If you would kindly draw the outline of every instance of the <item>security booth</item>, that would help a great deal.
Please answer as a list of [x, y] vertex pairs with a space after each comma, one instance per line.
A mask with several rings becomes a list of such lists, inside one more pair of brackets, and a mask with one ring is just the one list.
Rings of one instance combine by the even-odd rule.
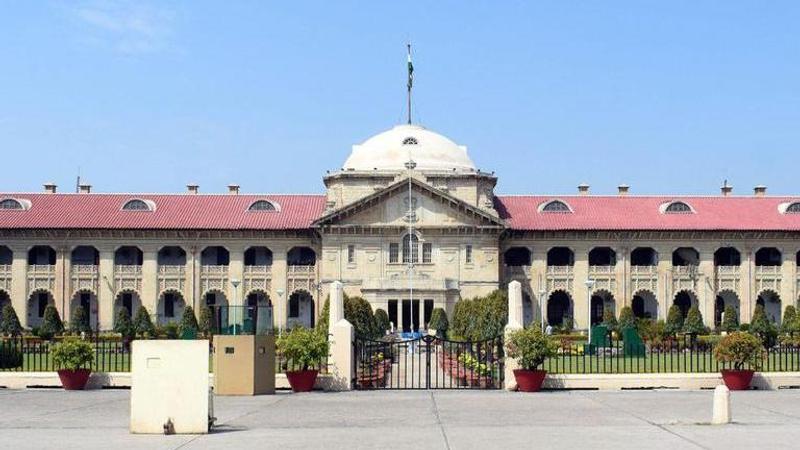
[[267, 334], [270, 330], [249, 325], [246, 321], [251, 320], [247, 314], [241, 314], [246, 311], [230, 311], [230, 326], [222, 329], [222, 333], [214, 336], [213, 341], [213, 356], [214, 390], [216, 395], [252, 395], [275, 394], [276, 353], [275, 346], [275, 337], [271, 334]]

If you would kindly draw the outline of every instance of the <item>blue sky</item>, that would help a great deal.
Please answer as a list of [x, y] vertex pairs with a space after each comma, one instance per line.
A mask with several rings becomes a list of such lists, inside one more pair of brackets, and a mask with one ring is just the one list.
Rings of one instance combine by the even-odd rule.
[[738, 194], [749, 194], [754, 185], [764, 183], [772, 194], [797, 193], [800, 156], [800, 2], [671, 1], [601, 2], [429, 2], [326, 2], [7, 1], [0, 16], [0, 151], [6, 169], [0, 179], [0, 191], [39, 191], [43, 181], [55, 181], [64, 190], [74, 189], [76, 170], [100, 192], [180, 192], [189, 181], [200, 183], [202, 192], [223, 192], [228, 182], [240, 183], [244, 192], [323, 193], [321, 178], [326, 170], [340, 167], [351, 146], [403, 120], [405, 104], [405, 42], [411, 38], [415, 49], [415, 106], [420, 122], [466, 146], [479, 168], [499, 174], [499, 193], [573, 193], [578, 182], [590, 182], [594, 193], [613, 193], [619, 183], [629, 183], [633, 193], [717, 194], [723, 179], [728, 179]]

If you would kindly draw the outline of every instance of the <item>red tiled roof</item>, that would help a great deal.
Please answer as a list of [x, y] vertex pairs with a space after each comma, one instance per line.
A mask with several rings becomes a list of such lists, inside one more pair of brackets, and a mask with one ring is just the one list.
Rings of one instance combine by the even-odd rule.
[[[501, 218], [505, 219], [509, 228], [519, 230], [679, 230], [726, 231], [800, 231], [800, 214], [781, 214], [777, 208], [783, 203], [800, 201], [800, 198], [778, 197], [759, 197], [625, 196], [498, 196], [495, 203]], [[573, 213], [539, 213], [539, 204], [555, 199], [563, 200], [573, 209]], [[664, 202], [684, 201], [694, 209], [695, 213], [661, 214], [660, 207]]]
[[[249, 195], [163, 194], [80, 194], [6, 193], [0, 195], [0, 199], [7, 198], [28, 199], [31, 203], [30, 210], [0, 210], [0, 229], [191, 229], [246, 230], [309, 229], [311, 222], [323, 213], [325, 205], [325, 195]], [[153, 201], [156, 206], [155, 211], [121, 211], [124, 203], [134, 198]], [[280, 205], [280, 211], [246, 211], [251, 204], [258, 199], [266, 199]]]

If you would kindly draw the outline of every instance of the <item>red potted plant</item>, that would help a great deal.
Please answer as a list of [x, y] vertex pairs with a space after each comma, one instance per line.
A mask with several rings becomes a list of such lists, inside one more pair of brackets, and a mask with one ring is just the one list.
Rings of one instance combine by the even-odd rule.
[[547, 372], [539, 369], [547, 358], [556, 355], [556, 344], [536, 327], [513, 331], [510, 335], [506, 343], [507, 356], [517, 359], [520, 368], [513, 371], [519, 392], [536, 392], [540, 390]]
[[67, 390], [80, 390], [84, 389], [88, 381], [91, 371], [91, 367], [94, 360], [94, 351], [90, 343], [76, 338], [68, 338], [63, 341], [53, 346], [51, 350], [51, 355], [63, 387]]
[[[723, 337], [714, 349], [714, 356], [717, 361], [729, 365], [730, 369], [722, 369], [721, 374], [725, 385], [731, 390], [748, 390], [756, 368], [760, 368], [764, 352], [763, 345], [760, 339], [752, 334], [741, 332], [734, 332]], [[744, 369], [748, 366], [752, 369]]]
[[323, 332], [313, 329], [298, 327], [279, 337], [277, 344], [277, 348], [287, 362], [296, 367], [300, 366], [301, 370], [287, 370], [286, 375], [293, 392], [307, 392], [313, 389], [319, 371], [311, 367], [320, 363], [328, 356], [328, 345], [327, 338]]

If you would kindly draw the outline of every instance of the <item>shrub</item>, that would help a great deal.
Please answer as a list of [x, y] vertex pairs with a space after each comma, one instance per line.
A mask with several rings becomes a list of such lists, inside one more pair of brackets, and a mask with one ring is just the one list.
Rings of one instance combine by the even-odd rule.
[[301, 327], [297, 327], [286, 333], [282, 334], [278, 339], [276, 344], [277, 350], [287, 362], [291, 362], [305, 370], [320, 363], [328, 354], [328, 346], [327, 337], [320, 329], [312, 329]]
[[4, 341], [6, 342], [0, 342], [0, 369], [9, 369], [21, 367], [23, 364], [23, 356], [21, 352], [17, 347], [14, 342]]
[[678, 305], [673, 304], [670, 308], [668, 312], [667, 319], [665, 326], [665, 332], [670, 335], [674, 335], [682, 331], [684, 323], [684, 318]]
[[2, 310], [2, 321], [0, 321], [0, 332], [7, 335], [14, 336], [19, 336], [22, 332], [22, 328], [19, 319], [13, 306], [9, 303], [4, 306]]
[[620, 330], [627, 328], [633, 328], [637, 326], [637, 321], [630, 306], [625, 306], [621, 309], [620, 313], [618, 326]]
[[683, 332], [690, 334], [704, 334], [707, 330], [703, 322], [702, 315], [698, 307], [692, 306], [688, 311], [686, 319], [684, 323]]
[[179, 336], [179, 325], [174, 322], [169, 322], [162, 327], [157, 332], [159, 336], [163, 336], [167, 339], [177, 339]]
[[453, 320], [448, 333], [458, 339], [468, 341], [480, 341], [492, 338], [501, 334], [507, 322], [508, 313], [507, 309], [508, 305], [507, 294], [501, 290], [496, 290], [486, 296], [460, 300], [456, 303], [453, 314]]
[[753, 316], [749, 326], [749, 333], [756, 335], [760, 338], [764, 346], [768, 348], [774, 346], [776, 342], [778, 332], [774, 324], [767, 319], [763, 305], [757, 305], [754, 310]]
[[798, 317], [796, 309], [793, 305], [787, 305], [785, 309], [782, 321], [781, 330], [784, 333], [795, 333], [800, 331], [800, 317]]
[[[344, 317], [353, 325], [355, 333], [359, 336], [372, 339], [380, 335], [374, 319], [371, 307], [367, 301], [360, 297], [350, 297], [346, 294], [343, 294]], [[322, 332], [327, 336], [329, 332], [330, 298], [329, 295], [325, 302], [318, 322], [316, 328]]]
[[135, 335], [146, 338], [151, 338], [156, 336], [156, 330], [148, 311], [145, 306], [140, 306], [137, 311], [133, 324]]
[[736, 331], [739, 327], [738, 320], [739, 322], [738, 314], [737, 310], [731, 305], [727, 305], [724, 309], [723, 314], [723, 319], [721, 325], [721, 331], [731, 332]]
[[573, 332], [574, 330], [574, 320], [572, 316], [568, 314], [567, 314], [563, 316], [561, 327], [560, 325], [561, 332], [568, 334]]
[[54, 305], [49, 305], [45, 308], [43, 321], [39, 331], [39, 336], [44, 339], [48, 340], [64, 332], [64, 327], [58, 312]]
[[90, 369], [94, 360], [94, 350], [91, 344], [85, 341], [74, 338], [68, 338], [63, 341], [54, 345], [51, 349], [51, 355], [56, 369], [70, 370], [85, 369]]
[[442, 308], [434, 308], [431, 314], [430, 322], [427, 327], [430, 329], [436, 330], [438, 336], [442, 337], [446, 336], [449, 326], [449, 322], [445, 310]]
[[517, 360], [520, 367], [525, 370], [537, 370], [544, 362], [548, 358], [556, 355], [557, 347], [556, 343], [546, 335], [544, 335], [538, 327], [530, 327], [523, 329], [514, 331], [510, 333], [506, 345], [507, 355]]
[[603, 318], [602, 325], [606, 326], [609, 331], [616, 331], [618, 327], [618, 323], [612, 308], [606, 307], [603, 312]]
[[198, 323], [193, 308], [188, 304], [184, 309], [183, 315], [179, 327], [179, 334], [182, 338], [186, 338], [196, 334], [198, 330]]
[[135, 330], [131, 321], [130, 315], [127, 309], [123, 307], [118, 311], [114, 326], [114, 331], [121, 334], [122, 337], [126, 339], [130, 339], [135, 335]]
[[71, 319], [69, 323], [70, 329], [73, 333], [91, 333], [91, 328], [89, 322], [89, 318], [86, 310], [82, 306], [78, 305], [77, 307], [72, 310]]
[[382, 337], [391, 328], [390, 323], [389, 317], [386, 311], [379, 308], [375, 310], [374, 317], [375, 328], [377, 333]]
[[749, 332], [750, 326], [750, 324], [748, 323], [741, 323], [739, 326], [739, 331], [745, 332]]
[[202, 333], [204, 337], [208, 338], [217, 332], [212, 310], [211, 311], [211, 307], [206, 305], [200, 309], [200, 314], [198, 322], [198, 330]]
[[762, 361], [764, 352], [761, 341], [750, 333], [734, 332], [722, 338], [713, 351], [714, 356], [717, 361], [728, 364], [732, 364], [734, 370], [743, 370], [747, 364], [755, 370], [759, 369]]

